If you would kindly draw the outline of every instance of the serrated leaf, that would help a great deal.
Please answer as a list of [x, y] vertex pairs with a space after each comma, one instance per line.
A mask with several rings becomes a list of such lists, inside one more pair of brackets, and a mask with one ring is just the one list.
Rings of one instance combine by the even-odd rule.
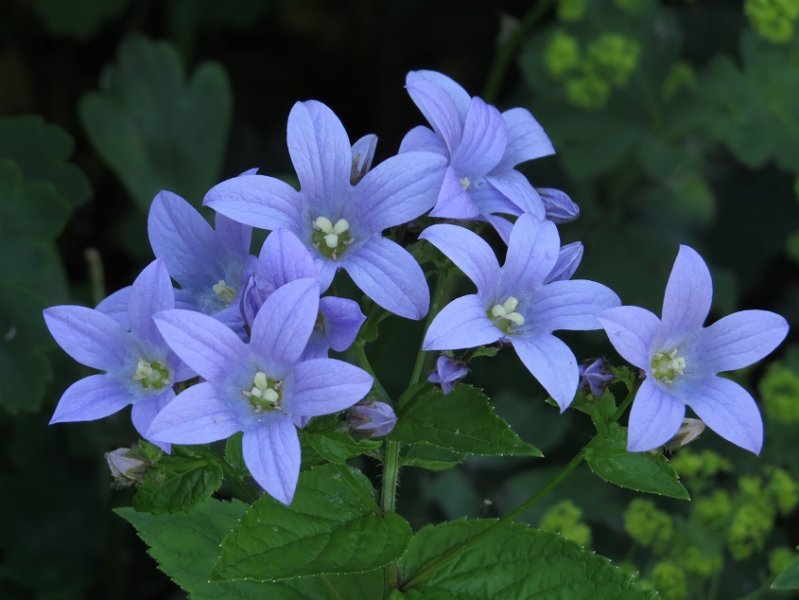
[[329, 576], [324, 580], [320, 578], [305, 578], [279, 583], [237, 582], [209, 582], [209, 574], [218, 555], [220, 541], [237, 523], [249, 505], [237, 501], [227, 502], [210, 499], [197, 506], [190, 513], [158, 516], [137, 512], [129, 507], [115, 509], [116, 513], [133, 525], [144, 542], [150, 547], [148, 552], [158, 563], [159, 568], [191, 596], [191, 600], [250, 600], [258, 598], [279, 598], [289, 600], [308, 600], [342, 598], [357, 600], [371, 600], [379, 595], [382, 585], [382, 576], [380, 572], [355, 576]]
[[783, 571], [775, 578], [770, 587], [775, 590], [795, 590], [799, 589], [799, 560]]
[[133, 498], [133, 506], [138, 511], [156, 514], [184, 512], [208, 498], [221, 486], [223, 473], [220, 467], [203, 459], [187, 458], [176, 456], [163, 456], [155, 467], [147, 472], [141, 485]]
[[15, 161], [26, 181], [40, 181], [52, 184], [56, 191], [73, 208], [82, 205], [91, 195], [91, 189], [87, 179], [80, 169], [67, 161], [72, 154], [74, 145], [72, 138], [58, 126], [46, 123], [40, 116], [19, 116], [0, 120], [0, 160], [9, 159]]
[[382, 444], [382, 440], [370, 439], [355, 440], [347, 431], [332, 431], [324, 432], [300, 431], [303, 462], [307, 464], [318, 464], [326, 462], [343, 465], [350, 459], [379, 449]]
[[215, 580], [235, 580], [272, 581], [311, 575], [359, 573], [376, 569], [396, 559], [405, 549], [411, 537], [411, 529], [407, 522], [394, 512], [383, 516], [374, 499], [371, 483], [360, 471], [346, 466], [325, 465], [302, 473], [291, 506], [286, 506], [268, 496], [261, 497], [243, 516], [238, 524], [222, 542], [222, 551], [211, 577]]
[[243, 436], [241, 431], [228, 438], [225, 444], [225, 460], [240, 476], [247, 476], [249, 472], [243, 458], [242, 442]]
[[525, 456], [543, 456], [539, 449], [520, 439], [505, 421], [496, 415], [487, 397], [479, 389], [461, 383], [448, 395], [431, 386], [399, 405], [397, 424], [388, 439], [411, 444], [424, 443], [457, 453], [488, 456], [504, 455]]
[[224, 157], [232, 104], [230, 86], [224, 70], [220, 65], [208, 62], [201, 64], [187, 81], [182, 62], [174, 48], [166, 42], [155, 42], [139, 37], [132, 37], [120, 45], [117, 65], [107, 71], [102, 92], [86, 94], [80, 104], [81, 119], [93, 146], [119, 178], [140, 207], [146, 211], [158, 190], [169, 189], [198, 205], [205, 193], [218, 179]]
[[[400, 562], [401, 588], [407, 598], [490, 598], [494, 600], [528, 598], [539, 600], [593, 600], [600, 598], [635, 600], [656, 600], [657, 593], [639, 588], [632, 576], [614, 566], [605, 558], [588, 551], [554, 533], [533, 529], [520, 523], [505, 523], [489, 533], [483, 533], [497, 522], [492, 520], [462, 520], [422, 528], [414, 537]], [[485, 536], [452, 559], [436, 565], [435, 561], [445, 553], [480, 534]]]
[[627, 452], [626, 447], [627, 432], [625, 428], [613, 423], [600, 433], [586, 450], [586, 461], [592, 471], [601, 478], [615, 485], [637, 491], [657, 494], [684, 500], [690, 500], [690, 494], [681, 483], [678, 475], [663, 454], [647, 452]]
[[410, 445], [403, 445], [400, 457], [400, 462], [401, 466], [410, 466], [438, 472], [451, 469], [462, 463], [466, 456], [464, 454], [424, 443], [418, 443]]

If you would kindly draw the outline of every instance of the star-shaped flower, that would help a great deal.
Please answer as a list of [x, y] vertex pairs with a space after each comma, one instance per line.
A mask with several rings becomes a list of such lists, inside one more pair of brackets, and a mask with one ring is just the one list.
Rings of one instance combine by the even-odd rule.
[[253, 322], [250, 343], [246, 344], [232, 330], [213, 318], [196, 312], [178, 309], [161, 312], [155, 319], [157, 327], [173, 350], [205, 380], [181, 393], [158, 415], [151, 425], [148, 434], [152, 439], [181, 444], [202, 444], [226, 438], [239, 431], [243, 431], [242, 446], [244, 461], [255, 480], [271, 495], [284, 504], [291, 503], [300, 471], [300, 444], [294, 420], [342, 411], [362, 399], [371, 389], [372, 377], [360, 368], [342, 361], [326, 358], [302, 360], [302, 355], [315, 324], [319, 307], [319, 286], [316, 279], [293, 280], [269, 295]]
[[428, 376], [427, 380], [432, 383], [440, 385], [443, 393], [448, 394], [453, 390], [455, 385], [468, 374], [468, 370], [464, 364], [449, 357], [442, 353], [437, 359], [436, 364], [436, 369]]
[[622, 357], [645, 372], [646, 378], [637, 392], [629, 418], [628, 451], [646, 451], [662, 446], [677, 433], [683, 421], [686, 406], [690, 407], [705, 424], [727, 440], [756, 454], [761, 450], [763, 438], [762, 420], [754, 398], [738, 384], [716, 375], [720, 372], [743, 368], [765, 357], [780, 344], [787, 334], [788, 325], [784, 318], [770, 311], [748, 310], [732, 313], [707, 327], [702, 327], [711, 308], [712, 282], [708, 267], [696, 250], [681, 245], [666, 287], [661, 319], [646, 309], [634, 306], [616, 307], [598, 316], [611, 342]]
[[595, 316], [601, 311], [620, 304], [618, 296], [603, 284], [585, 280], [548, 280], [560, 254], [559, 237], [555, 225], [548, 221], [541, 221], [530, 215], [521, 215], [511, 230], [505, 264], [500, 267], [490, 246], [473, 232], [455, 225], [434, 225], [425, 230], [420, 237], [435, 245], [477, 285], [477, 293], [458, 298], [443, 308], [430, 325], [424, 341], [424, 350], [462, 349], [493, 343], [500, 340], [510, 343], [524, 364], [563, 410], [572, 402], [578, 386], [578, 369], [576, 360], [570, 349], [551, 333], [557, 330], [588, 330], [602, 328]]
[[144, 269], [124, 295], [127, 299], [127, 313], [123, 318], [119, 312], [116, 319], [99, 310], [78, 306], [55, 306], [44, 310], [44, 319], [56, 342], [73, 358], [82, 364], [106, 372], [78, 380], [63, 393], [50, 423], [96, 420], [113, 414], [132, 404], [131, 418], [136, 430], [148, 440], [147, 431], [156, 414], [175, 397], [172, 386], [193, 377], [194, 373], [173, 354], [154, 325], [152, 315], [163, 310], [174, 308], [174, 292], [163, 261], [157, 260]]
[[443, 172], [444, 157], [430, 153], [412, 152], [390, 158], [363, 174], [362, 156], [369, 151], [360, 150], [354, 155], [346, 132], [340, 121], [328, 107], [316, 101], [296, 103], [289, 114], [288, 139], [289, 152], [300, 183], [300, 191], [277, 179], [259, 175], [242, 176], [221, 183], [208, 192], [204, 202], [218, 212], [242, 223], [270, 230], [284, 228], [296, 234], [314, 256], [323, 292], [328, 287], [339, 267], [346, 270], [356, 285], [379, 305], [392, 312], [408, 318], [419, 319], [426, 314], [429, 303], [429, 292], [424, 275], [419, 265], [405, 249], [380, 235], [385, 229], [408, 222], [427, 212], [433, 205]]

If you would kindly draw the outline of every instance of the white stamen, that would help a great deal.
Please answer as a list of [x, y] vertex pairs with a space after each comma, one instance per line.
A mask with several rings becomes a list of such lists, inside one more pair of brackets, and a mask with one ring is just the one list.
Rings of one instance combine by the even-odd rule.
[[314, 220], [314, 226], [318, 229], [327, 234], [331, 233], [333, 229], [333, 225], [328, 217], [320, 216]]
[[339, 236], [335, 233], [327, 233], [323, 238], [326, 246], [331, 249], [337, 248], [339, 244]]
[[495, 317], [502, 318], [506, 316], [506, 311], [504, 307], [499, 304], [495, 304], [491, 310], [491, 314]]
[[235, 290], [224, 281], [226, 280], [220, 280], [211, 288], [217, 297], [228, 305], [232, 303], [235, 298], [236, 294]]
[[519, 326], [523, 325], [525, 321], [524, 316], [517, 312], [512, 312], [504, 317], [514, 323], [515, 325]]
[[467, 177], [462, 177], [459, 181], [464, 191], [465, 191], [469, 188], [471, 183], [469, 178]]
[[339, 235], [349, 230], [350, 224], [344, 219], [339, 219], [332, 228], [331, 233]]
[[518, 306], [519, 302], [516, 297], [511, 296], [504, 302], [503, 306], [504, 310], [508, 313], [515, 311]]

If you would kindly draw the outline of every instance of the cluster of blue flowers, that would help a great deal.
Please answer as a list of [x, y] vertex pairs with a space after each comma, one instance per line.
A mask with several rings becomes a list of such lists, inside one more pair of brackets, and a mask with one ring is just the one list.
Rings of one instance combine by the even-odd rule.
[[[598, 282], [571, 279], [584, 253], [580, 243], [561, 246], [556, 224], [576, 219], [580, 210], [563, 191], [536, 188], [514, 167], [523, 162], [554, 153], [551, 142], [531, 114], [522, 107], [500, 112], [440, 73], [419, 70], [408, 74], [405, 87], [431, 127], [417, 126], [404, 137], [398, 154], [371, 168], [377, 139], [369, 134], [352, 145], [342, 124], [330, 109], [317, 101], [297, 102], [288, 117], [288, 148], [301, 188], [250, 171], [212, 187], [203, 202], [216, 212], [215, 229], [183, 199], [165, 190], [154, 199], [148, 219], [148, 234], [156, 258], [130, 286], [111, 295], [94, 308], [60, 305], [45, 310], [45, 321], [57, 343], [76, 360], [103, 373], [83, 378], [65, 391], [50, 422], [97, 420], [132, 405], [132, 422], [141, 436], [169, 452], [171, 444], [205, 444], [242, 432], [243, 458], [255, 480], [272, 496], [288, 505], [295, 491], [301, 462], [298, 432], [313, 417], [350, 409], [350, 425], [373, 435], [386, 435], [396, 417], [386, 403], [361, 403], [372, 389], [373, 377], [357, 366], [328, 357], [329, 350], [343, 352], [353, 344], [365, 319], [358, 302], [325, 294], [340, 268], [381, 308], [408, 319], [421, 319], [428, 313], [430, 297], [423, 269], [405, 248], [383, 236], [384, 231], [424, 216], [490, 224], [508, 245], [502, 267], [490, 246], [474, 232], [453, 222], [431, 225], [419, 236], [445, 254], [476, 285], [476, 293], [455, 299], [434, 316], [424, 339], [425, 351], [457, 350], [506, 342], [564, 411], [572, 401], [581, 379], [576, 357], [554, 331], [604, 329], [619, 354], [646, 374], [630, 414], [628, 449], [639, 452], [661, 446], [679, 431], [687, 405], [717, 434], [755, 453], [762, 446], [762, 423], [755, 401], [742, 387], [716, 374], [746, 366], [769, 354], [785, 337], [788, 327], [783, 317], [766, 311], [742, 311], [704, 328], [713, 290], [707, 266], [693, 249], [681, 247], [666, 289], [662, 319], [639, 307], [622, 306], [617, 294]], [[447, 391], [468, 373], [463, 365], [442, 354], [430, 379]], [[251, 226], [271, 231], [257, 258], [250, 254]], [[583, 373], [595, 393], [609, 378], [594, 364]]]

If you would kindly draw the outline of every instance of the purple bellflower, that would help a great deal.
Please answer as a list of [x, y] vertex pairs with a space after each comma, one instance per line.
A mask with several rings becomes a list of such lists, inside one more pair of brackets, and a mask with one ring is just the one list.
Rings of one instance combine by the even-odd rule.
[[455, 385], [468, 374], [468, 369], [464, 364], [441, 353], [437, 359], [435, 371], [430, 374], [427, 379], [429, 382], [440, 385], [443, 393], [448, 394], [453, 390]]
[[155, 198], [148, 214], [148, 235], [155, 255], [163, 260], [170, 275], [181, 287], [175, 292], [176, 307], [190, 309], [211, 315], [235, 329], [240, 330], [241, 320], [238, 306], [241, 288], [255, 259], [250, 254], [251, 228], [240, 224], [221, 215], [216, 215], [216, 229], [212, 228], [201, 214], [182, 198], [168, 191], [162, 191]]
[[743, 368], [765, 357], [780, 344], [787, 334], [788, 325], [784, 318], [769, 311], [749, 310], [733, 313], [706, 327], [702, 327], [711, 308], [712, 282], [708, 267], [698, 253], [688, 246], [681, 245], [665, 290], [661, 319], [646, 309], [634, 306], [624, 306], [607, 310], [598, 317], [612, 344], [624, 359], [643, 370], [646, 376], [637, 393], [629, 417], [627, 449], [631, 451], [646, 451], [662, 446], [678, 432], [683, 421], [686, 405], [690, 407], [705, 424], [725, 439], [756, 454], [761, 450], [763, 438], [763, 423], [755, 401], [740, 385], [717, 375], [721, 372]]
[[580, 388], [590, 392], [594, 397], [598, 398], [602, 396], [607, 386], [615, 377], [608, 371], [604, 359], [598, 358], [586, 363], [579, 364]]
[[162, 312], [154, 319], [159, 330], [175, 352], [205, 380], [178, 395], [154, 420], [147, 435], [155, 439], [178, 444], [201, 444], [223, 439], [239, 431], [243, 432], [242, 446], [244, 462], [259, 485], [281, 503], [290, 504], [300, 472], [300, 445], [294, 419], [334, 413], [348, 408], [363, 398], [371, 389], [372, 377], [360, 368], [342, 361], [325, 358], [303, 361], [301, 357], [316, 322], [319, 306], [319, 285], [315, 279], [305, 278], [287, 283], [269, 296], [253, 322], [251, 341], [247, 345], [231, 330], [215, 319], [196, 312], [177, 309]]
[[530, 215], [521, 215], [512, 228], [505, 264], [500, 267], [490, 246], [478, 236], [465, 228], [448, 224], [434, 225], [425, 230], [420, 237], [435, 245], [477, 285], [477, 293], [458, 298], [443, 308], [430, 325], [424, 340], [424, 350], [463, 349], [503, 341], [511, 344], [525, 366], [564, 411], [571, 402], [578, 388], [578, 363], [569, 348], [551, 333], [557, 330], [589, 330], [602, 328], [595, 314], [621, 303], [617, 295], [603, 284], [585, 280], [546, 281], [559, 256], [559, 238], [555, 224], [548, 221], [541, 221]]
[[502, 113], [476, 96], [472, 98], [461, 86], [445, 75], [434, 71], [421, 70], [407, 73], [406, 87], [413, 101], [423, 114], [432, 128], [417, 126], [407, 133], [400, 146], [400, 154], [411, 151], [428, 151], [442, 155], [447, 161], [443, 168], [443, 181], [431, 216], [454, 219], [480, 219], [490, 221], [506, 242], [510, 233], [511, 223], [499, 214], [516, 215], [529, 213], [541, 219], [545, 218], [545, 206], [539, 194], [524, 176], [513, 168], [520, 163], [553, 154], [553, 146], [541, 127], [526, 108], [513, 108]]
[[355, 405], [348, 411], [348, 423], [351, 429], [358, 431], [369, 437], [382, 437], [388, 435], [393, 429], [397, 420], [396, 414], [391, 406], [384, 402], [378, 401], [374, 402]]
[[[128, 310], [125, 318], [116, 320], [100, 310], [77, 306], [55, 306], [44, 310], [45, 322], [56, 341], [70, 356], [82, 364], [106, 372], [78, 380], [65, 391], [58, 404], [50, 423], [96, 420], [113, 414], [132, 404], [131, 418], [135, 428], [144, 438], [157, 443], [147, 436], [147, 431], [156, 414], [175, 397], [172, 385], [196, 376], [168, 347], [152, 320], [153, 313], [175, 308], [174, 291], [164, 263], [158, 259], [144, 269], [127, 292]], [[168, 445], [158, 444], [162, 449], [169, 450]]]
[[[318, 278], [318, 272], [312, 257], [300, 240], [288, 230], [278, 229], [270, 234], [263, 245], [254, 273], [249, 278], [241, 298], [240, 309], [247, 328], [251, 330], [254, 319], [262, 305], [272, 293], [288, 282], [303, 278]], [[358, 303], [350, 299], [329, 296], [319, 299], [319, 316], [303, 355], [305, 359], [327, 357], [329, 348], [342, 353], [352, 345], [365, 318]]]
[[367, 142], [362, 142], [368, 149], [351, 148], [347, 134], [339, 120], [329, 108], [320, 102], [308, 101], [295, 103], [288, 118], [288, 147], [300, 184], [300, 191], [277, 179], [259, 175], [243, 176], [226, 181], [210, 189], [204, 202], [218, 212], [242, 223], [270, 230], [283, 228], [295, 233], [310, 251], [317, 266], [322, 290], [327, 289], [339, 267], [346, 270], [357, 286], [383, 308], [404, 317], [418, 320], [428, 312], [429, 292], [423, 272], [410, 253], [397, 244], [382, 237], [381, 231], [405, 223], [427, 212], [433, 205], [443, 172], [444, 158], [435, 154], [417, 152], [391, 157], [365, 173], [362, 157], [369, 154]]

